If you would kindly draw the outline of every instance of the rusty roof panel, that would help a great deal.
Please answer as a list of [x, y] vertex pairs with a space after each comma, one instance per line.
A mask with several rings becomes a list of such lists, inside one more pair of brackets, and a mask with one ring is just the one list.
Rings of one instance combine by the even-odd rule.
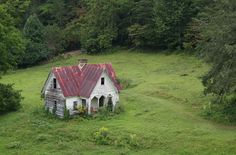
[[114, 69], [113, 69], [111, 64], [86, 64], [82, 69], [78, 66], [57, 67], [53, 68], [52, 71], [54, 74], [59, 83], [64, 96], [66, 97], [73, 96], [79, 96], [89, 98], [95, 86], [103, 71], [106, 71], [108, 75], [113, 82], [115, 86], [120, 92], [121, 88], [116, 79], [116, 77]]

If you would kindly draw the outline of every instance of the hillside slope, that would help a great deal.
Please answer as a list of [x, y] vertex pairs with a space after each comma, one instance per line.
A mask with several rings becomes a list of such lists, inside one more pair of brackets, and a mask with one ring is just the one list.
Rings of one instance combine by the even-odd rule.
[[[0, 81], [6, 83], [15, 83], [15, 87], [22, 90], [22, 95], [24, 96], [23, 107], [20, 111], [0, 116], [0, 154], [8, 155], [9, 154], [81, 154], [191, 154], [236, 154], [236, 128], [219, 125], [203, 119], [200, 115], [204, 104], [208, 103], [210, 99], [204, 96], [202, 92], [203, 88], [200, 77], [208, 70], [208, 66], [194, 57], [181, 55], [148, 54], [122, 51], [111, 54], [98, 56], [80, 55], [75, 55], [71, 58], [56, 60], [48, 64], [43, 65], [8, 73]], [[78, 58], [88, 58], [90, 63], [98, 63], [111, 62], [119, 78], [129, 80], [131, 86], [121, 92], [121, 102], [125, 108], [125, 112], [108, 119], [73, 119], [67, 122], [62, 120], [46, 117], [43, 111], [43, 102], [40, 98], [40, 91], [52, 66], [59, 66], [72, 65], [76, 64]], [[113, 144], [109, 145], [99, 145], [94, 142], [93, 134], [102, 127], [108, 127], [111, 135], [117, 139], [136, 134], [138, 146], [128, 145], [117, 145]]]

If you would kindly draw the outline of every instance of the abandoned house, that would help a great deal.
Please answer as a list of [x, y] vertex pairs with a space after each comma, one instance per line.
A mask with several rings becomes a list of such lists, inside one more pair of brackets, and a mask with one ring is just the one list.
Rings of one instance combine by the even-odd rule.
[[98, 111], [99, 108], [104, 106], [111, 107], [111, 110], [114, 110], [114, 108], [119, 101], [119, 92], [121, 88], [117, 81], [114, 69], [112, 68], [112, 64], [87, 64], [87, 59], [80, 59], [79, 64], [74, 66], [60, 67], [54, 67], [49, 74], [47, 79], [41, 92], [44, 98], [45, 102], [45, 108], [54, 113], [60, 117], [63, 117], [64, 115], [65, 108], [68, 109], [70, 115], [79, 114], [78, 107], [80, 106], [86, 109], [87, 113], [91, 114]]

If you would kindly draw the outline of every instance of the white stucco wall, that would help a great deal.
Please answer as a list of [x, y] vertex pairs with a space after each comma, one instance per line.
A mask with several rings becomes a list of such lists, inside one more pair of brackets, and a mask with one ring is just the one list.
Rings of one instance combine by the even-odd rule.
[[[105, 71], [104, 71], [98, 81], [94, 89], [91, 94], [90, 99], [89, 97], [90, 102], [95, 95], [98, 99], [102, 96], [104, 96], [106, 99], [108, 96], [112, 96], [113, 105], [115, 106], [115, 105], [119, 100], [119, 94], [117, 88], [116, 88], [111, 80]], [[101, 78], [103, 77], [105, 78], [105, 82], [104, 85], [101, 85]]]
[[82, 100], [78, 97], [69, 97], [67, 98], [66, 99], [66, 105], [67, 109], [73, 110], [73, 106], [75, 101], [77, 101], [77, 104], [80, 105], [82, 104]]

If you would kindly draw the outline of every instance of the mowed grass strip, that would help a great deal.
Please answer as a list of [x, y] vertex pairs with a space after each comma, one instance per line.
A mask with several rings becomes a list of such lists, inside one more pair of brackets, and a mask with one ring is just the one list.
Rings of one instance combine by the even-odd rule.
[[[7, 83], [15, 83], [15, 88], [22, 90], [23, 100], [23, 107], [19, 111], [0, 116], [0, 154], [76, 154], [184, 154], [236, 154], [236, 128], [213, 123], [204, 119], [200, 116], [203, 106], [209, 102], [210, 98], [203, 95], [203, 88], [200, 77], [209, 70], [209, 66], [192, 56], [182, 54], [180, 55], [175, 54], [171, 55], [148, 53], [149, 54], [127, 51], [119, 51], [111, 54], [95, 56], [85, 55], [75, 55], [67, 59], [59, 59], [44, 65], [40, 65], [35, 67], [10, 72], [2, 77], [0, 82]], [[130, 86], [121, 92], [121, 102], [125, 108], [125, 112], [108, 119], [86, 119], [78, 118], [67, 121], [46, 117], [43, 111], [43, 100], [40, 99], [40, 92], [52, 66], [59, 66], [72, 65], [76, 64], [78, 58], [88, 58], [90, 63], [100, 63], [111, 62], [116, 71], [118, 77], [129, 81]], [[121, 139], [135, 134], [139, 143], [138, 147], [124, 144], [122, 146], [114, 144], [106, 145], [99, 145], [93, 141], [93, 134], [102, 127], [107, 127], [111, 135], [114, 139]]]

